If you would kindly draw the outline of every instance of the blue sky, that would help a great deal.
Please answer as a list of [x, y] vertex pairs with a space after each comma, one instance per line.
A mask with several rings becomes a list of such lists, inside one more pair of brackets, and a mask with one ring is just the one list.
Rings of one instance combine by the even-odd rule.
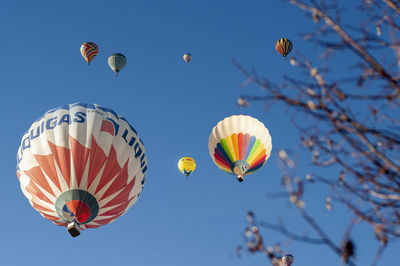
[[[294, 41], [294, 50], [312, 54], [312, 47], [300, 39], [298, 33], [313, 25], [300, 10], [284, 2], [255, 0], [245, 1], [121, 1], [8, 1], [3, 3], [0, 12], [1, 49], [3, 62], [0, 66], [1, 105], [3, 109], [0, 160], [3, 181], [0, 187], [0, 208], [2, 212], [0, 248], [4, 265], [136, 265], [159, 266], [267, 265], [265, 257], [245, 255], [241, 259], [235, 256], [235, 247], [243, 242], [240, 235], [246, 225], [245, 216], [247, 210], [254, 210], [259, 218], [274, 221], [280, 215], [300, 233], [310, 230], [300, 224], [294, 208], [285, 200], [272, 200], [265, 197], [266, 191], [280, 191], [280, 173], [276, 159], [276, 151], [282, 148], [295, 149], [298, 138], [282, 106], [277, 105], [267, 112], [262, 104], [252, 104], [248, 110], [235, 106], [238, 96], [244, 93], [262, 94], [256, 87], [238, 88], [244, 77], [230, 62], [233, 58], [248, 68], [253, 68], [279, 82], [283, 74], [289, 74], [295, 69], [274, 50], [277, 38], [288, 37]], [[139, 200], [126, 214], [113, 223], [100, 228], [87, 230], [78, 238], [72, 239], [64, 228], [55, 225], [40, 216], [30, 205], [20, 190], [15, 171], [15, 157], [21, 136], [35, 119], [51, 108], [74, 102], [87, 102], [109, 107], [125, 117], [134, 125], [145, 145], [148, 162], [147, 182]], [[258, 118], [269, 128], [273, 143], [273, 152], [266, 166], [239, 184], [233, 176], [225, 174], [214, 165], [208, 153], [208, 137], [214, 125], [224, 118], [234, 114], [246, 114]], [[285, 250], [295, 255], [295, 265], [316, 265], [325, 259], [324, 266], [339, 265], [339, 259], [326, 248], [295, 243], [273, 232], [265, 231], [265, 242], [273, 245], [278, 239]], [[340, 208], [335, 209], [342, 219], [336, 221], [324, 208], [324, 191], [310, 191], [306, 206], [317, 213], [320, 222], [326, 224], [333, 239], [339, 240], [348, 215]], [[364, 225], [354, 232], [358, 247], [357, 264], [366, 265], [376, 247], [372, 232]], [[127, 56], [127, 65], [116, 78], [107, 65], [107, 57], [117, 51]], [[99, 44], [100, 52], [88, 67], [78, 49], [85, 40]], [[177, 168], [178, 159], [185, 156], [193, 157], [198, 164], [188, 183]], [[388, 249], [381, 263], [390, 262], [395, 253], [395, 245]], [[192, 53], [193, 59], [188, 65], [181, 58], [186, 51]], [[305, 167], [298, 174], [308, 173]]]

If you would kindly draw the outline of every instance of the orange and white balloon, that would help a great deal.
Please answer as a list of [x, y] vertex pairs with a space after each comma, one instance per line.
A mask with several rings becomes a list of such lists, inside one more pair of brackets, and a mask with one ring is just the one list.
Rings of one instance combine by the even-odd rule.
[[50, 110], [34, 122], [23, 136], [17, 155], [17, 173], [22, 191], [32, 205], [42, 216], [60, 226], [65, 226], [72, 222], [77, 224], [81, 229], [94, 228], [110, 223], [126, 212], [137, 200], [144, 185], [147, 166], [147, 161], [143, 144], [136, 131], [127, 120], [110, 109], [94, 104], [75, 103]]

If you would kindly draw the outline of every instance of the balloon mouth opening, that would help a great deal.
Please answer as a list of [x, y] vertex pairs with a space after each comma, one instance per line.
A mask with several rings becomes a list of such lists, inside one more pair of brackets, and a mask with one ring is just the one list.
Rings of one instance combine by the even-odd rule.
[[83, 223], [87, 221], [90, 216], [91, 212], [90, 209], [87, 204], [79, 200], [71, 200], [65, 204], [63, 208], [64, 216], [68, 216], [76, 218], [74, 219], [79, 223]]
[[71, 190], [65, 192], [58, 197], [55, 205], [58, 216], [63, 220], [68, 223], [76, 221], [79, 224], [84, 224], [88, 223], [94, 219], [97, 215], [99, 211], [98, 203], [95, 197], [86, 191], [77, 189]]
[[238, 177], [239, 180], [240, 176], [242, 179], [244, 174], [245, 175], [250, 168], [250, 166], [246, 161], [242, 160], [238, 160], [234, 162], [231, 168], [232, 172]]

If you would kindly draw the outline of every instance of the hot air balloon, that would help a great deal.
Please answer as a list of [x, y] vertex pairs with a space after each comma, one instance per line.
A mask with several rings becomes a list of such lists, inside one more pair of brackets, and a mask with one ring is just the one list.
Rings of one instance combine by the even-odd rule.
[[17, 155], [17, 174], [23, 194], [27, 197], [31, 205], [45, 218], [60, 226], [67, 226], [68, 230], [74, 237], [80, 234], [80, 229], [95, 228], [112, 222], [127, 211], [137, 200], [145, 182], [145, 176], [147, 169], [147, 161], [143, 144], [136, 131], [127, 120], [110, 109], [94, 104], [76, 103], [59, 107], [47, 112], [33, 123], [23, 136]]
[[285, 38], [281, 38], [276, 42], [276, 46], [275, 47], [278, 52], [285, 58], [291, 52], [293, 45], [291, 41], [289, 39]]
[[108, 63], [110, 67], [114, 72], [116, 77], [120, 70], [121, 70], [125, 67], [127, 59], [126, 58], [123, 54], [119, 53], [113, 53], [108, 59]]
[[286, 254], [286, 255], [282, 257], [282, 263], [286, 264], [285, 265], [285, 266], [289, 266], [293, 264], [294, 260], [294, 259], [293, 255], [289, 254]]
[[189, 63], [191, 61], [192, 57], [193, 56], [189, 53], [185, 53], [183, 56], [184, 61], [187, 63]]
[[96, 57], [99, 51], [99, 49], [97, 45], [95, 43], [91, 42], [86, 42], [82, 44], [80, 50], [82, 55], [89, 65], [92, 60]]
[[178, 163], [178, 168], [186, 177], [186, 181], [188, 177], [194, 170], [195, 170], [196, 166], [195, 160], [189, 157], [184, 157], [180, 159]]
[[235, 175], [241, 183], [243, 180], [243, 176], [253, 173], [265, 164], [271, 153], [272, 146], [271, 137], [268, 130], [263, 123], [256, 119], [249, 116], [239, 115], [234, 115], [219, 122], [213, 129], [209, 137], [209, 141], [208, 146], [211, 157], [216, 165], [222, 170], [228, 173]]

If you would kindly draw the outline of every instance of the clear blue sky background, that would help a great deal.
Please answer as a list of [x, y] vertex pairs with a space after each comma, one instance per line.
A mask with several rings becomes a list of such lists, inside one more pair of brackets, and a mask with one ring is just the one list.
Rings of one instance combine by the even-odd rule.
[[[262, 94], [255, 86], [240, 90], [239, 85], [245, 78], [230, 62], [233, 57], [246, 67], [255, 69], [279, 82], [283, 73], [290, 74], [295, 69], [275, 51], [274, 44], [278, 38], [287, 37], [293, 40], [295, 49], [312, 56], [313, 48], [297, 35], [313, 25], [298, 9], [280, 1], [251, 0], [247, 1], [210, 0], [192, 1], [177, 0], [163, 1], [115, 1], [3, 1], [0, 11], [0, 22], [2, 61], [0, 65], [0, 78], [2, 117], [0, 136], [0, 162], [2, 183], [0, 187], [1, 232], [0, 251], [2, 265], [132, 265], [159, 266], [217, 266], [268, 265], [264, 257], [245, 255], [239, 259], [235, 254], [236, 246], [244, 243], [240, 235], [246, 225], [245, 216], [247, 210], [254, 210], [260, 219], [275, 221], [277, 216], [281, 216], [300, 233], [311, 230], [300, 223], [295, 211], [286, 200], [272, 200], [265, 197], [266, 191], [280, 191], [280, 172], [277, 165], [276, 152], [282, 148], [292, 148], [299, 138], [289, 122], [284, 108], [278, 105], [266, 113], [262, 104], [253, 104], [246, 110], [235, 105], [238, 96], [243, 93]], [[97, 229], [86, 230], [76, 239], [71, 238], [65, 229], [55, 225], [40, 216], [30, 205], [20, 190], [15, 171], [15, 157], [22, 135], [34, 120], [50, 108], [79, 101], [99, 104], [111, 108], [128, 119], [135, 127], [145, 145], [149, 165], [146, 185], [138, 202], [123, 216], [113, 223]], [[270, 130], [273, 142], [273, 154], [264, 167], [241, 183], [218, 169], [209, 156], [207, 144], [210, 131], [218, 121], [233, 114], [248, 114], [261, 120]], [[324, 247], [298, 244], [272, 232], [264, 231], [266, 244], [274, 244], [277, 239], [285, 250], [295, 255], [295, 265], [339, 265], [339, 259]], [[336, 218], [324, 208], [325, 191], [311, 191], [306, 202], [308, 208], [318, 214], [318, 221], [326, 225], [332, 238], [339, 241], [348, 215], [340, 207], [334, 210], [342, 216]], [[376, 247], [372, 232], [364, 225], [353, 234], [358, 248], [357, 264], [367, 266]], [[127, 65], [116, 78], [107, 65], [107, 57], [116, 51], [127, 55]], [[177, 168], [177, 161], [184, 156], [194, 157], [198, 167], [187, 183]], [[80, 55], [80, 45], [87, 40], [99, 44], [100, 52], [89, 67]], [[400, 262], [395, 243], [386, 253], [381, 265]], [[193, 60], [187, 65], [181, 57], [186, 52], [192, 52]], [[305, 167], [298, 172], [303, 176], [308, 171]]]

